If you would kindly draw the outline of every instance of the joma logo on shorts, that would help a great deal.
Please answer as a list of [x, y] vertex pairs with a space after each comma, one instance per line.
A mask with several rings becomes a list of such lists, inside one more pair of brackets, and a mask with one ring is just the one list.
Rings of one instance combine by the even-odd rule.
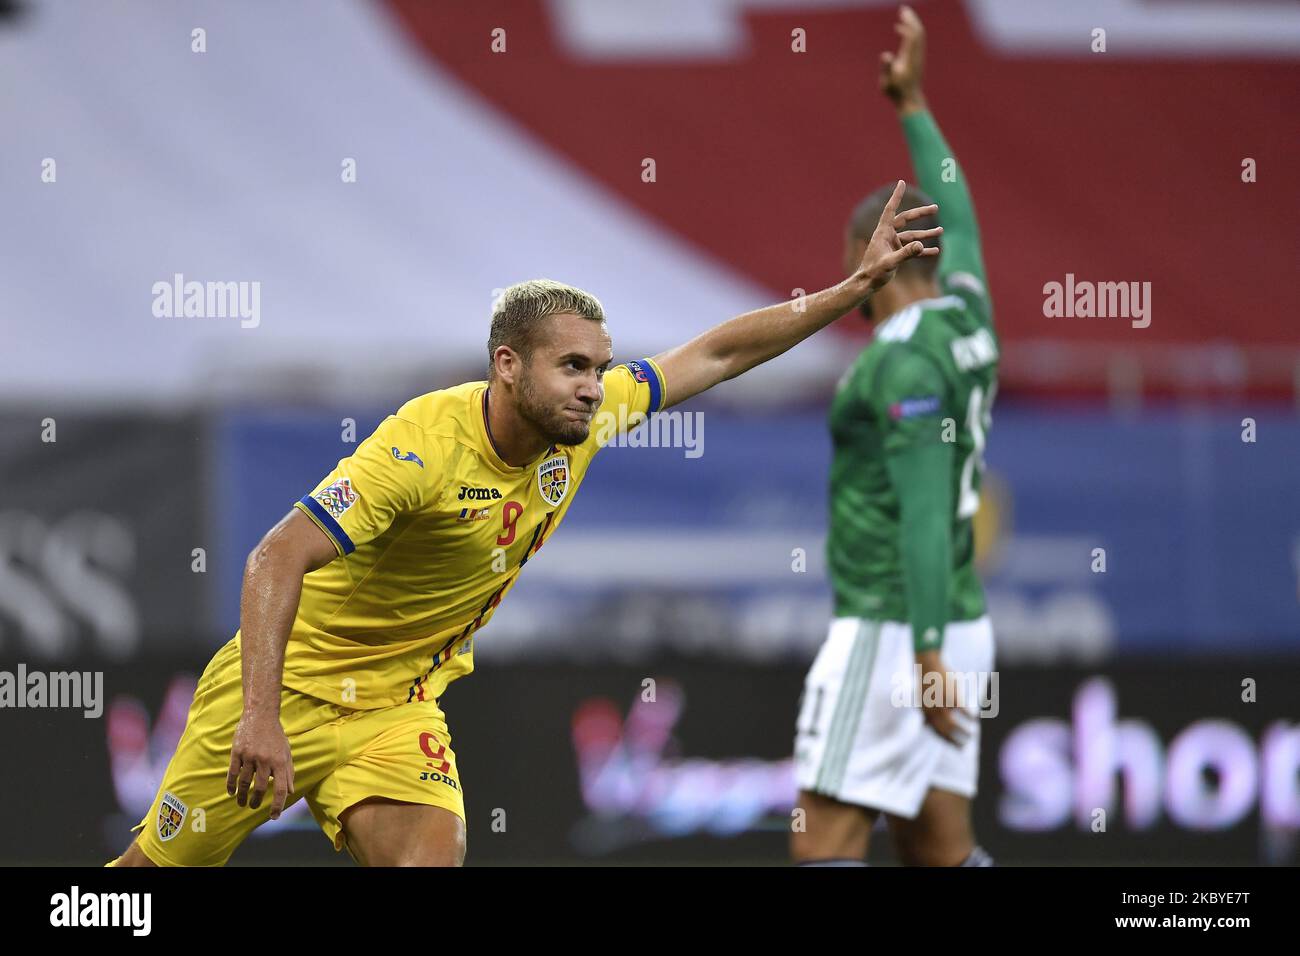
[[425, 771], [420, 773], [419, 779], [423, 781], [438, 782], [445, 783], [453, 789], [459, 789], [456, 780], [450, 776], [439, 773], [435, 771]]
[[494, 488], [474, 488], [466, 486], [461, 486], [460, 494], [457, 496], [457, 500], [497, 500], [502, 498], [501, 492]]

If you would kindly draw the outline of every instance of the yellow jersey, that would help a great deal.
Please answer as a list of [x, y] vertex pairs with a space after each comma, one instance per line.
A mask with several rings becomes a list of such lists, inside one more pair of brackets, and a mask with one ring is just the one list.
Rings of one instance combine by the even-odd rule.
[[651, 359], [612, 367], [603, 378], [604, 397], [586, 442], [554, 446], [527, 467], [509, 467], [497, 454], [486, 430], [486, 382], [469, 383], [415, 397], [388, 418], [308, 494], [295, 504], [331, 538], [341, 557], [304, 576], [301, 599], [286, 649], [283, 684], [318, 698], [362, 709], [439, 697], [451, 681], [472, 671], [474, 634], [489, 620], [525, 565], [561, 523], [597, 451], [615, 436], [663, 406], [665, 388], [661, 370]]

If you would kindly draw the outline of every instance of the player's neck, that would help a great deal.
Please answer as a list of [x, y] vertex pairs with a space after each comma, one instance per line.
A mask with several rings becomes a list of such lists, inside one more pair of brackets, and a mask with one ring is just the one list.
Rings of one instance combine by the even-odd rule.
[[485, 396], [488, 437], [500, 460], [513, 467], [523, 467], [533, 462], [551, 446], [549, 440], [538, 432], [536, 428], [519, 415], [514, 405], [497, 383], [490, 383]]
[[896, 278], [877, 292], [872, 300], [872, 311], [878, 322], [883, 321], [896, 314], [914, 302], [937, 297], [941, 294], [938, 285], [934, 280], [919, 280], [907, 281]]

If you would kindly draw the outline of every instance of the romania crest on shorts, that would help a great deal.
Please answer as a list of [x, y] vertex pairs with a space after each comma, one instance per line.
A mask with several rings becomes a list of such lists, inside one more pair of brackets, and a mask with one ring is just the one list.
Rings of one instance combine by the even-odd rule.
[[543, 499], [552, 506], [560, 505], [567, 492], [569, 476], [569, 458], [565, 455], [557, 455], [546, 460], [539, 466], [537, 474], [539, 491]]
[[169, 840], [177, 834], [183, 824], [187, 811], [187, 806], [172, 794], [168, 792], [164, 792], [160, 805], [156, 823], [159, 838], [163, 841]]

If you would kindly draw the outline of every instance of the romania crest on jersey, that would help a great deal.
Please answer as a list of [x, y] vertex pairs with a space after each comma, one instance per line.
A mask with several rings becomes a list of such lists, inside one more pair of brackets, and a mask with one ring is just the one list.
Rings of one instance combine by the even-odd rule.
[[552, 506], [558, 506], [563, 500], [568, 490], [569, 460], [566, 455], [557, 455], [546, 460], [539, 466], [537, 474], [539, 491], [543, 499]]

